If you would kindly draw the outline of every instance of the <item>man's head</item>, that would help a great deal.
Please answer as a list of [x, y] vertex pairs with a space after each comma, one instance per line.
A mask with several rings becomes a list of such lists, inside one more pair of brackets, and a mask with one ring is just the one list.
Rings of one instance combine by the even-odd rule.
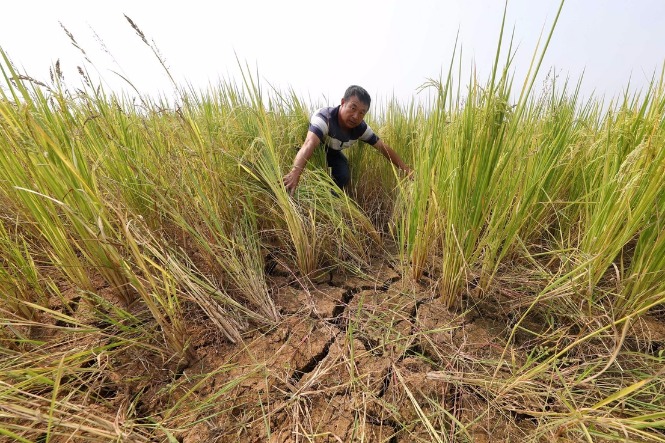
[[346, 90], [340, 106], [339, 119], [341, 124], [348, 129], [352, 129], [362, 123], [363, 119], [371, 104], [371, 97], [365, 89], [356, 85], [352, 85]]
[[365, 89], [360, 86], [356, 85], [350, 85], [346, 90], [343, 99], [347, 101], [353, 96], [357, 97], [360, 102], [365, 104], [369, 108], [371, 104], [371, 98], [369, 94]]

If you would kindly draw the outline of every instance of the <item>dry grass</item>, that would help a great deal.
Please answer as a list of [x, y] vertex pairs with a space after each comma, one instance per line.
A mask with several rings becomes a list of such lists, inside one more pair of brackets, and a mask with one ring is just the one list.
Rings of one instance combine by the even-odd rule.
[[[0, 99], [0, 435], [6, 441], [38, 442], [81, 441], [380, 441], [384, 442], [443, 441], [665, 441], [664, 324], [665, 279], [664, 150], [665, 89], [661, 78], [644, 96], [628, 96], [603, 111], [594, 100], [584, 103], [568, 85], [548, 84], [543, 97], [531, 97], [540, 51], [516, 105], [511, 105], [510, 63], [499, 66], [499, 52], [487, 86], [472, 78], [464, 98], [450, 68], [448, 78], [430, 82], [439, 98], [432, 109], [393, 103], [370, 116], [372, 125], [416, 170], [414, 181], [401, 180], [368, 150], [352, 152], [354, 187], [348, 195], [330, 191], [334, 185], [315, 155], [292, 198], [280, 180], [305, 132], [310, 109], [295, 95], [266, 90], [246, 70], [241, 84], [225, 82], [203, 93], [176, 88], [176, 104], [142, 97], [137, 108], [127, 96], [108, 95], [89, 81], [73, 94], [56, 70], [50, 85], [18, 72], [3, 52], [0, 67], [5, 81]], [[165, 67], [156, 45], [128, 18], [129, 23]]]

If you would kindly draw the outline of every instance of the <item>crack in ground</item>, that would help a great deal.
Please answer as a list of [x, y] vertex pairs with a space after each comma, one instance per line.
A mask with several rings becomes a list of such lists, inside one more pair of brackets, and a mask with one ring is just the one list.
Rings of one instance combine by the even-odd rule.
[[[345, 289], [340, 301], [333, 308], [331, 320], [327, 322], [337, 327], [340, 332], [346, 332], [348, 326], [349, 316], [344, 315], [355, 295], [363, 291], [370, 290], [383, 293], [388, 291], [393, 284], [401, 280], [402, 276], [398, 275], [385, 280], [379, 285], [362, 285], [353, 287], [337, 286], [328, 281], [329, 286], [340, 287]], [[303, 366], [295, 370], [289, 379], [293, 385], [297, 385], [305, 375], [312, 372], [329, 354], [330, 348], [339, 334], [336, 334], [324, 345], [320, 352], [315, 355]], [[387, 426], [393, 430], [393, 434], [388, 443], [397, 443], [399, 432], [405, 428], [393, 419], [381, 419], [368, 415], [368, 423], [383, 427]], [[364, 334], [358, 334], [357, 337], [366, 349], [371, 353], [376, 355], [378, 343], [373, 343], [372, 339]], [[378, 394], [378, 398], [382, 398], [388, 390], [393, 374], [393, 369], [391, 365], [387, 371]], [[409, 313], [411, 329], [415, 328], [415, 322], [418, 306], [425, 301], [419, 301]], [[399, 359], [400, 361], [412, 352], [414, 356], [416, 352], [422, 354], [422, 349], [418, 346], [413, 346], [403, 352]], [[378, 356], [383, 355], [379, 350]]]
[[376, 289], [381, 292], [386, 292], [390, 287], [392, 285], [397, 282], [401, 280], [401, 276], [397, 275], [396, 276], [386, 279], [382, 284], [382, 285], [377, 288]]
[[[372, 290], [379, 292], [387, 292], [391, 285], [400, 280], [401, 280], [401, 276], [397, 276], [386, 279], [381, 285], [364, 285], [353, 287], [345, 287], [346, 290], [342, 296], [342, 300], [338, 303], [336, 305], [332, 312], [332, 318], [331, 323], [339, 328], [343, 331], [346, 331], [347, 325], [343, 313], [353, 299], [355, 295], [363, 291]], [[331, 286], [338, 287], [332, 284], [330, 284]]]
[[315, 355], [304, 365], [300, 368], [295, 370], [289, 379], [292, 384], [295, 385], [301, 380], [304, 375], [313, 371], [316, 367], [329, 353], [330, 348], [333, 343], [336, 339], [338, 335], [334, 335], [324, 346], [320, 352]]
[[508, 412], [516, 421], [526, 421], [530, 422], [535, 425], [537, 425], [539, 419], [535, 416], [530, 414], [519, 412], [512, 410], [509, 409]]
[[440, 360], [435, 356], [428, 352], [424, 350], [420, 344], [416, 343], [407, 349], [397, 360], [397, 362], [402, 362], [405, 358], [410, 357], [414, 357], [419, 358], [430, 367], [436, 370], [440, 364]]
[[355, 333], [355, 338], [361, 342], [365, 348], [367, 352], [376, 357], [380, 357], [384, 355], [383, 351], [381, 350], [379, 341], [372, 338], [362, 332]]
[[77, 311], [81, 300], [81, 296], [77, 296], [73, 298], [68, 302], [66, 302], [63, 306], [63, 311], [66, 315], [73, 316]]
[[392, 436], [389, 441], [389, 443], [397, 443], [397, 436], [400, 431], [404, 430], [404, 427], [393, 419], [381, 419], [368, 414], [367, 417], [367, 423], [377, 426], [382, 427], [387, 426], [393, 429], [394, 432]]
[[[345, 290], [340, 301], [333, 310], [331, 323], [340, 329], [340, 331], [345, 332], [347, 328], [347, 323], [344, 317], [344, 312], [355, 295], [360, 292], [366, 290], [377, 290], [385, 293], [392, 284], [401, 279], [401, 277], [397, 276], [386, 280], [379, 286], [373, 285], [362, 285], [358, 287], [350, 287]], [[316, 367], [329, 353], [330, 348], [337, 336], [336, 334], [326, 343], [319, 353], [315, 355], [303, 366], [295, 370], [289, 379], [293, 385], [298, 383], [304, 375], [313, 371]], [[378, 344], [373, 344], [370, 338], [364, 335], [360, 334], [358, 338], [367, 350], [371, 352], [378, 347]]]
[[[61, 311], [64, 314], [69, 317], [74, 317], [78, 310], [79, 305], [81, 300], [81, 296], [75, 296], [72, 300], [64, 302]], [[55, 321], [55, 325], [60, 327], [64, 327], [73, 328], [77, 327], [78, 325], [59, 318]]]
[[342, 296], [342, 300], [335, 307], [332, 312], [332, 318], [331, 323], [339, 328], [340, 330], [345, 331], [347, 326], [343, 315], [344, 312], [355, 295], [356, 294], [363, 290], [362, 287], [358, 287], [354, 288], [347, 288]]
[[388, 368], [387, 372], [383, 380], [381, 389], [377, 395], [377, 398], [383, 398], [388, 388], [389, 388], [391, 379], [393, 375], [393, 367], [391, 364]]
[[[360, 292], [366, 290], [377, 290], [381, 292], [386, 292], [392, 284], [401, 279], [401, 276], [395, 276], [384, 281], [380, 286], [364, 285], [346, 288], [341, 300], [333, 310], [331, 323], [340, 329], [340, 331], [345, 332], [347, 328], [347, 323], [344, 317], [344, 312], [355, 295]], [[326, 343], [320, 352], [315, 355], [303, 366], [295, 370], [289, 379], [293, 385], [298, 383], [304, 375], [313, 371], [316, 367], [329, 353], [330, 348], [337, 336], [336, 334]], [[371, 339], [363, 334], [359, 334], [358, 338], [368, 351], [374, 354], [377, 347], [379, 343], [373, 344]]]

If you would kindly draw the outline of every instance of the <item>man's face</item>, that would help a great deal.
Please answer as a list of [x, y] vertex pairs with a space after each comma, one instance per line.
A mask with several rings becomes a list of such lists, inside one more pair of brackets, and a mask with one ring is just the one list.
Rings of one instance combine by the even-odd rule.
[[361, 124], [369, 107], [355, 96], [351, 96], [348, 100], [342, 99], [339, 114], [339, 118], [341, 125], [347, 129], [351, 129]]

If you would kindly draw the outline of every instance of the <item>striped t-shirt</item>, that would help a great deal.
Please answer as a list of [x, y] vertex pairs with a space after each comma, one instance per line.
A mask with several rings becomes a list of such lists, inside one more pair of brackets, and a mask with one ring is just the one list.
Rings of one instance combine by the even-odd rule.
[[363, 120], [358, 126], [347, 131], [339, 125], [338, 116], [340, 106], [336, 107], [325, 107], [320, 109], [314, 113], [310, 120], [309, 130], [317, 135], [326, 147], [339, 151], [350, 147], [359, 140], [361, 140], [373, 146], [379, 139], [379, 138]]

